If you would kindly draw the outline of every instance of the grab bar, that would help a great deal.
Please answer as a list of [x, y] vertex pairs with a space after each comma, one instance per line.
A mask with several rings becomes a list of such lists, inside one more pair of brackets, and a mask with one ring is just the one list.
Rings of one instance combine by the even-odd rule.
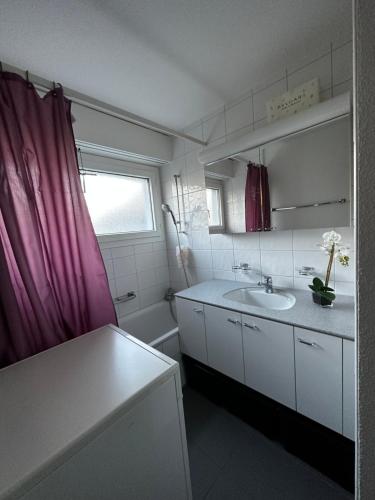
[[136, 294], [135, 291], [131, 291], [126, 294], [115, 298], [114, 297], [114, 301], [116, 304], [129, 301], [134, 299], [136, 298]]

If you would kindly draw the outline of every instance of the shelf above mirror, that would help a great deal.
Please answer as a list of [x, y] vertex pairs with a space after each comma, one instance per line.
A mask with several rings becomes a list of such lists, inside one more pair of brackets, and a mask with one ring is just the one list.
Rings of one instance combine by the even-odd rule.
[[273, 123], [237, 138], [229, 142], [205, 148], [199, 153], [199, 160], [202, 165], [208, 165], [234, 157], [252, 149], [298, 134], [302, 133], [350, 115], [351, 111], [351, 97], [349, 92], [348, 92], [313, 106], [309, 109], [290, 117], [281, 119]]

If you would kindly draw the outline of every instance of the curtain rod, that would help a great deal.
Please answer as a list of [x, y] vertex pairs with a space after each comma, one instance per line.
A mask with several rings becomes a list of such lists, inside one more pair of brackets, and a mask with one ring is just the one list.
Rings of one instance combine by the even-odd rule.
[[[117, 107], [111, 105], [64, 86], [64, 92], [65, 96], [75, 103], [85, 107], [116, 118], [126, 122], [131, 123], [146, 129], [155, 131], [163, 134], [169, 136], [181, 138], [206, 147], [207, 142], [201, 140], [186, 134], [167, 127]], [[26, 77], [37, 89], [46, 92], [54, 88], [55, 82], [43, 78], [24, 70], [6, 63], [0, 61], [0, 70], [5, 71], [14, 72]]]

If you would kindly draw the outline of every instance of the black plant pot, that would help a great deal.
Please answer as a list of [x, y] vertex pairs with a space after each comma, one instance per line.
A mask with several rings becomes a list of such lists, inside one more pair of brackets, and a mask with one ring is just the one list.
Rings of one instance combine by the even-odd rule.
[[332, 306], [332, 301], [323, 297], [319, 294], [315, 292], [312, 292], [312, 296], [313, 300], [314, 303], [319, 305], [323, 307], [328, 307]]

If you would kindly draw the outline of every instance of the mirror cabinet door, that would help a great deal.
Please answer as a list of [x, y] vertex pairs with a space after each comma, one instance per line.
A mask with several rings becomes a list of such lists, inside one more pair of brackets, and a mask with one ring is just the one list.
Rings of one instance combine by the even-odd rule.
[[247, 166], [249, 162], [266, 165], [268, 173], [272, 230], [302, 229], [351, 226], [351, 206], [352, 150], [351, 119], [347, 117], [319, 127], [281, 140], [241, 154], [232, 159], [205, 167], [207, 189], [211, 189], [213, 184], [220, 186], [221, 200], [221, 227], [210, 223], [210, 232], [242, 233], [246, 231], [245, 208]]

